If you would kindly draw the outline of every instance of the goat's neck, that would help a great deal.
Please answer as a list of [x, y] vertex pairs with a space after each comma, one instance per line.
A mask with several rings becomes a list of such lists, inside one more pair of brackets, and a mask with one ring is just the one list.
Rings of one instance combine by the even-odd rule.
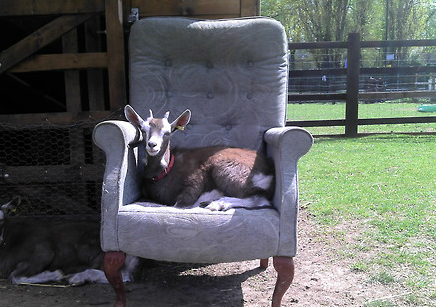
[[147, 161], [144, 173], [145, 177], [149, 179], [155, 177], [159, 175], [166, 169], [169, 164], [171, 154], [170, 149], [170, 145], [168, 142], [168, 145], [165, 150], [161, 150], [161, 152], [155, 156], [153, 156], [147, 155]]

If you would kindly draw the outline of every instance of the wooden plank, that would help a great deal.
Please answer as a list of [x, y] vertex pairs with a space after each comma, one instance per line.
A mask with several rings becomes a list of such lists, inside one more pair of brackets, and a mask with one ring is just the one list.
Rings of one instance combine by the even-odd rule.
[[240, 0], [240, 8], [241, 6], [240, 13], [241, 11], [240, 16], [243, 17], [256, 16], [260, 15], [260, 0]]
[[104, 11], [104, 0], [47, 0], [42, 1], [28, 0], [0, 0], [0, 16], [12, 16], [35, 15], [69, 14], [75, 14], [96, 12], [100, 12]]
[[337, 120], [322, 120], [302, 121], [293, 121], [291, 120], [286, 122], [286, 126], [292, 126], [309, 127], [313, 127], [332, 126], [345, 126], [346, 122], [345, 119], [341, 119]]
[[107, 34], [108, 73], [110, 108], [112, 111], [123, 107], [127, 103], [126, 98], [126, 87], [125, 64], [125, 50], [122, 9], [122, 4], [121, 0], [106, 0], [106, 9], [105, 13]]
[[302, 70], [290, 70], [289, 73], [289, 78], [302, 77], [325, 76], [340, 75], [346, 75], [347, 73], [347, 69], [345, 68], [334, 68], [330, 69]]
[[236, 18], [240, 18], [240, 15], [238, 14], [227, 14], [223, 15], [219, 14], [213, 14], [209, 15], [201, 15], [189, 16], [192, 18], [200, 20], [207, 19], [211, 20], [218, 19], [227, 19]]
[[0, 55], [0, 74], [6, 71], [40, 49], [82, 23], [96, 15], [93, 12], [88, 14], [78, 15], [69, 15], [61, 16], [37, 30], [22, 40], [5, 50]]
[[[65, 90], [66, 108], [67, 112], [78, 112], [82, 110], [81, 101], [81, 92], [79, 71], [75, 70], [68, 70], [64, 72]], [[62, 38], [63, 53], [78, 53], [78, 40], [77, 29], [73, 29], [64, 35]]]
[[76, 54], [58, 54], [40, 55], [32, 56], [10, 69], [9, 72], [17, 73], [20, 72], [43, 71], [60, 70], [79, 69], [96, 68], [100, 69], [107, 68], [108, 64], [107, 55], [106, 53], [78, 53]]
[[394, 41], [362, 41], [361, 44], [361, 48], [367, 48], [388, 47], [402, 47], [423, 46], [435, 46], [436, 44], [436, 39], [431, 39], [433, 40], [406, 40], [398, 41], [400, 40]]
[[413, 98], [429, 98], [436, 97], [436, 91], [398, 91], [396, 92], [369, 92], [359, 93], [359, 99], [392, 99]]
[[346, 105], [346, 121], [345, 134], [348, 136], [352, 136], [357, 135], [358, 125], [358, 101], [359, 87], [360, 65], [360, 33], [350, 33], [348, 36], [348, 50], [347, 57], [348, 61], [347, 80]]
[[239, 16], [241, 11], [240, 6], [240, 0], [224, 0], [220, 1], [200, 0], [186, 0], [182, 1], [166, 0], [131, 0], [131, 7], [135, 7], [139, 8], [140, 18], [151, 16], [200, 16], [198, 15], [208, 16], [219, 15], [224, 16], [228, 15]]
[[[436, 40], [415, 40], [393, 41], [361, 41], [361, 48], [391, 47], [414, 46], [436, 46]], [[306, 49], [320, 49], [339, 48], [343, 48], [343, 49], [347, 48], [347, 42], [334, 42], [329, 41], [325, 42], [312, 42], [308, 43], [304, 42], [298, 43], [289, 43], [289, 50]]]
[[[9, 175], [8, 182], [12, 183], [59, 182], [71, 181], [75, 182], [80, 181], [101, 181], [103, 176], [104, 166], [98, 165], [60, 165], [38, 166], [7, 166], [6, 170]], [[66, 174], [68, 174], [68, 180], [66, 180]], [[26, 173], [26, 177], [22, 175]]]
[[301, 94], [289, 93], [288, 96], [288, 102], [292, 102], [311, 101], [317, 101], [322, 100], [320, 101], [333, 100], [346, 100], [346, 93], [307, 93]]
[[[89, 110], [105, 110], [104, 87], [104, 76], [102, 70], [87, 70], [88, 94]], [[85, 47], [87, 52], [98, 52], [102, 50], [102, 35], [97, 32], [101, 28], [100, 21], [100, 16], [96, 16], [98, 17], [93, 18], [85, 23]]]
[[391, 118], [379, 118], [363, 119], [359, 119], [359, 125], [371, 125], [390, 124], [397, 124], [418, 123], [435, 123], [436, 121], [436, 116], [428, 116], [424, 117], [413, 117]]
[[323, 49], [340, 48], [344, 48], [342, 49], [348, 48], [348, 42], [332, 42], [326, 41], [328, 42], [323, 42], [303, 43], [289, 43], [287, 47], [291, 50], [306, 49]]
[[95, 122], [104, 120], [109, 119], [119, 119], [125, 120], [121, 110], [117, 111], [118, 112], [104, 111], [76, 112], [62, 113], [46, 113], [24, 114], [20, 114], [0, 115], [0, 122], [4, 125], [11, 125], [15, 127], [19, 126], [23, 126], [35, 124], [40, 124], [44, 122], [49, 122], [53, 124], [64, 125], [74, 124], [78, 122], [90, 122], [90, 127], [94, 126]]
[[361, 74], [372, 74], [370, 75], [383, 74], [391, 75], [400, 74], [406, 74], [427, 73], [436, 73], [436, 66], [417, 66], [413, 67], [388, 67], [366, 68], [361, 68]]

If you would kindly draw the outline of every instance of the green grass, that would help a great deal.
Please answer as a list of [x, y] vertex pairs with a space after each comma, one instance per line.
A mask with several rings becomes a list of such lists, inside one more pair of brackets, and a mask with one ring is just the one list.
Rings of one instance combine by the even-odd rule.
[[436, 306], [435, 283], [436, 273], [436, 135], [428, 135], [412, 136], [411, 135], [378, 135], [356, 138], [316, 138], [312, 150], [301, 159], [299, 166], [300, 190], [300, 198], [316, 221], [324, 228], [326, 237], [333, 235], [342, 240], [341, 253], [355, 262], [350, 266], [351, 271], [365, 272], [370, 276], [368, 282], [376, 282], [400, 285], [409, 289], [417, 297], [416, 301], [423, 306]]
[[[412, 117], [436, 116], [436, 113], [426, 113], [417, 111], [420, 104], [429, 104], [429, 101], [423, 100], [418, 102], [408, 102], [402, 103], [396, 102], [392, 102], [365, 104], [359, 104], [359, 118], [365, 119], [370, 118], [381, 118]], [[306, 103], [302, 104], [288, 104], [288, 120], [333, 120], [345, 118], [345, 103]], [[375, 125], [359, 126], [359, 133], [390, 132], [436, 132], [436, 123], [425, 124], [409, 124], [387, 125]], [[344, 134], [344, 127], [315, 127], [310, 129], [313, 134]]]

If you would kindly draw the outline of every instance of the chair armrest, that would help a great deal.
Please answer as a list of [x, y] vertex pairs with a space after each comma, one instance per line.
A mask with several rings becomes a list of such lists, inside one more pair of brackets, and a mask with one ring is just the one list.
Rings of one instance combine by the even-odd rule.
[[294, 256], [296, 253], [296, 243], [298, 203], [298, 182], [297, 163], [300, 158], [309, 151], [313, 143], [313, 138], [311, 134], [304, 129], [297, 127], [280, 127], [268, 129], [265, 134], [264, 138], [267, 145], [267, 154], [273, 159], [276, 171], [276, 188], [273, 202], [280, 214], [280, 243], [279, 250], [280, 256]]
[[117, 236], [117, 217], [120, 206], [130, 203], [139, 198], [141, 193], [140, 180], [140, 172], [138, 156], [138, 148], [130, 145], [137, 143], [141, 140], [141, 134], [133, 125], [128, 122], [114, 120], [99, 123], [94, 129], [93, 136], [94, 143], [104, 151], [106, 156], [106, 164], [102, 187], [101, 212], [101, 244], [104, 251], [114, 251], [119, 250]]

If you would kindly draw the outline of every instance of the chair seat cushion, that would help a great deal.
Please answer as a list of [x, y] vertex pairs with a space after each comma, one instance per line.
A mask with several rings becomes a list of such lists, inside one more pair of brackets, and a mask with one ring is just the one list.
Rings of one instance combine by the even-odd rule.
[[121, 207], [118, 216], [118, 238], [120, 250], [130, 254], [149, 259], [178, 262], [211, 263], [229, 262], [265, 258], [277, 255], [279, 242], [279, 213], [273, 209], [257, 209], [253, 210], [239, 209], [232, 209], [224, 212], [220, 211], [214, 212], [203, 208], [181, 209], [159, 205], [147, 202], [136, 202]]

